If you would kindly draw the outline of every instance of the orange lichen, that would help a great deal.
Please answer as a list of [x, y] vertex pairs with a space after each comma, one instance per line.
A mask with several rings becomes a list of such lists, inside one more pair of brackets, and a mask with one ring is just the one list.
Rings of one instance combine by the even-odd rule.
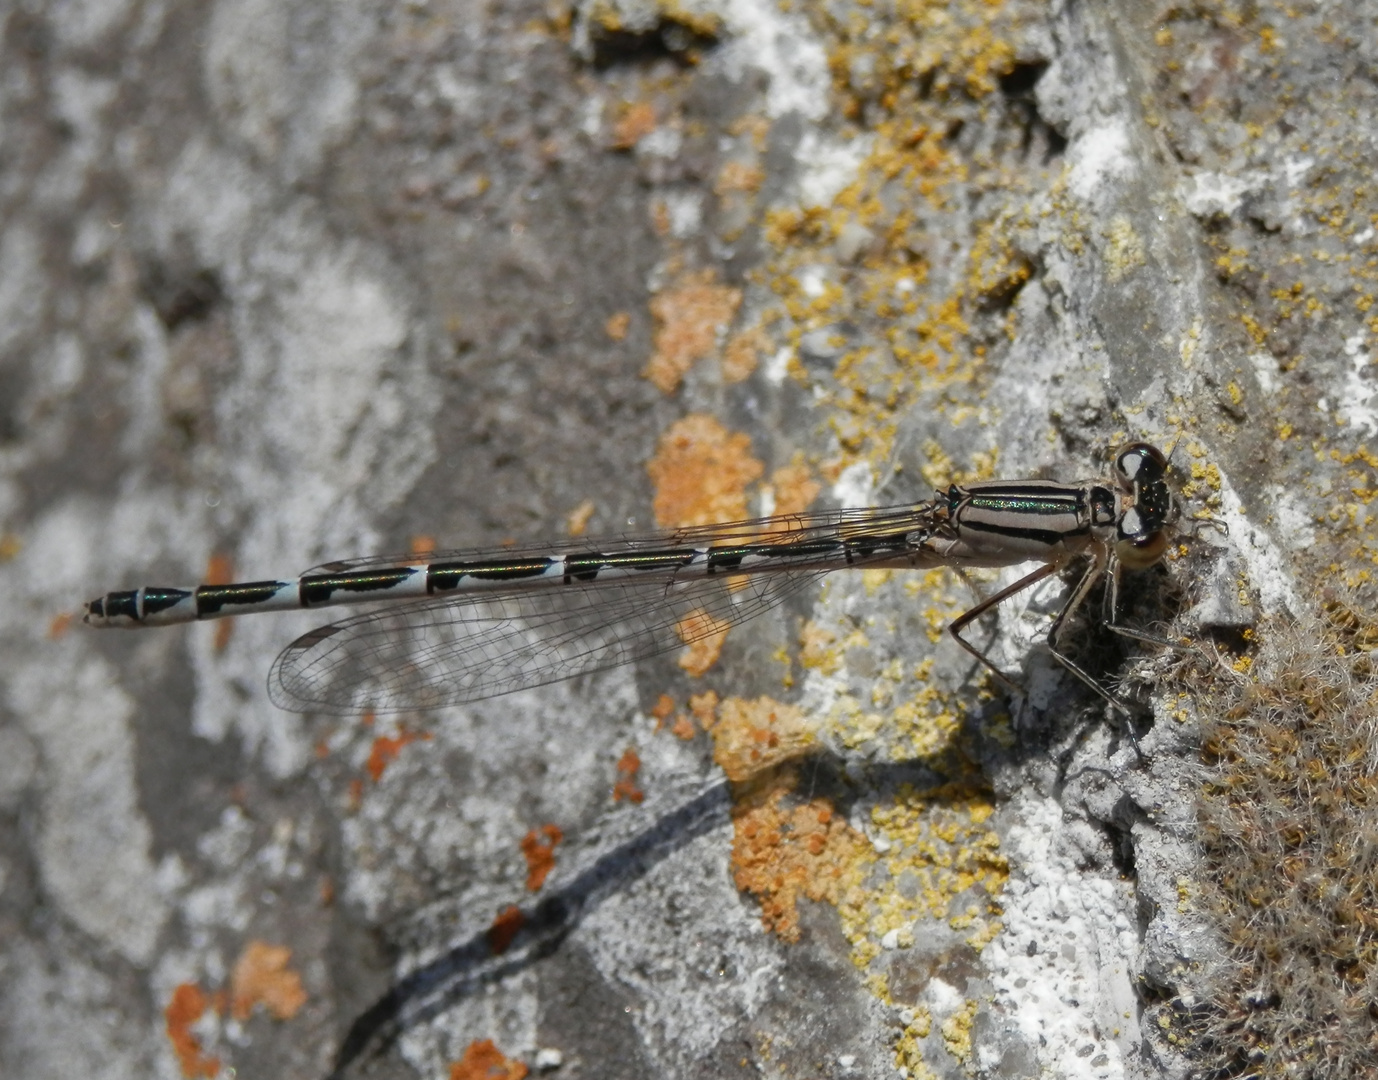
[[430, 740], [430, 733], [404, 731], [395, 736], [378, 736], [373, 742], [365, 768], [375, 783], [379, 781], [387, 767], [399, 755], [402, 748], [411, 743], [420, 740]]
[[651, 226], [657, 236], [664, 237], [670, 233], [672, 226], [672, 221], [668, 205], [662, 200], [655, 200], [651, 203], [650, 210]]
[[[221, 553], [212, 553], [208, 560], [203, 583], [210, 585], [224, 585], [234, 582], [234, 564], [231, 556]], [[228, 646], [232, 637], [235, 621], [231, 618], [225, 618], [216, 622], [213, 640], [213, 650], [218, 653], [223, 652]]]
[[758, 165], [736, 161], [728, 161], [721, 168], [714, 184], [714, 190], [720, 197], [734, 192], [753, 193], [759, 190], [766, 177], [765, 171]]
[[740, 795], [733, 809], [732, 863], [735, 886], [754, 895], [760, 905], [763, 925], [788, 943], [798, 941], [800, 934], [797, 904], [800, 897], [837, 904], [859, 880], [871, 851], [864, 836], [851, 828], [834, 810], [829, 799], [817, 798], [788, 806], [786, 801], [797, 779], [786, 773], [771, 783]]
[[235, 1020], [244, 1021], [248, 1018], [256, 1005], [264, 1005], [276, 1020], [288, 1020], [294, 1016], [308, 999], [299, 974], [288, 967], [292, 951], [284, 946], [273, 946], [261, 941], [251, 941], [234, 966], [230, 984], [230, 1011]]
[[630, 327], [631, 317], [629, 312], [619, 311], [610, 316], [604, 323], [604, 331], [610, 339], [617, 342], [623, 341], [626, 337]]
[[770, 338], [760, 328], [753, 328], [736, 335], [725, 346], [720, 362], [720, 369], [724, 383], [732, 384], [743, 381], [755, 371], [761, 355], [769, 351], [771, 344]]
[[709, 524], [742, 519], [747, 516], [746, 487], [764, 474], [764, 465], [752, 456], [750, 440], [745, 434], [729, 432], [716, 418], [705, 414], [692, 414], [676, 422], [659, 441], [655, 456], [646, 467], [655, 488], [653, 508], [658, 525], [664, 528]]
[[705, 611], [699, 610], [688, 614], [676, 624], [675, 631], [686, 647], [678, 659], [677, 665], [693, 677], [700, 677], [714, 665], [720, 656], [730, 625], [727, 621], [717, 619]]
[[52, 640], [57, 640], [65, 635], [71, 627], [75, 617], [72, 613], [63, 613], [56, 616], [50, 621], [47, 632], [47, 639]]
[[525, 915], [519, 907], [512, 905], [499, 912], [486, 932], [489, 948], [493, 955], [500, 955], [508, 949], [525, 922]]
[[614, 784], [612, 793], [613, 801], [618, 802], [625, 799], [635, 804], [642, 803], [645, 794], [638, 786], [635, 779], [641, 765], [641, 760], [635, 750], [629, 747], [618, 761], [616, 766], [618, 777]]
[[670, 729], [675, 736], [685, 741], [693, 739], [697, 733], [695, 726], [691, 718], [687, 714], [679, 713]]
[[595, 510], [595, 503], [591, 500], [585, 500], [568, 513], [566, 520], [566, 532], [573, 537], [581, 536], [585, 533], [589, 521]]
[[657, 121], [654, 106], [648, 102], [636, 102], [627, 106], [614, 124], [611, 145], [613, 149], [625, 150], [633, 148], [641, 139], [656, 129]]
[[690, 700], [690, 712], [677, 708], [674, 700], [668, 695], [662, 695], [652, 713], [657, 719], [657, 732], [668, 725], [670, 733], [682, 740], [688, 741], [696, 737], [698, 730], [695, 719], [703, 720], [702, 708], [696, 709], [694, 704], [704, 699], [711, 700], [707, 712], [707, 724], [711, 725], [717, 701], [717, 694], [709, 690], [705, 694], [692, 696]]
[[5, 532], [0, 534], [0, 563], [8, 562], [15, 558], [23, 548], [23, 542], [17, 534]]
[[763, 150], [766, 146], [766, 141], [770, 131], [771, 123], [766, 117], [753, 114], [743, 114], [732, 120], [727, 126], [727, 132], [733, 136], [748, 135], [756, 149]]
[[523, 1062], [509, 1059], [500, 1052], [492, 1041], [486, 1039], [472, 1041], [466, 1049], [462, 1058], [451, 1066], [450, 1080], [524, 1080], [530, 1070]]
[[802, 455], [797, 455], [791, 463], [774, 471], [769, 482], [774, 495], [774, 514], [781, 515], [799, 513], [807, 509], [817, 497], [821, 490], [821, 485], [814, 479], [808, 466], [804, 463]]
[[715, 283], [715, 275], [711, 269], [686, 276], [674, 286], [654, 297], [648, 306], [657, 324], [653, 339], [653, 353], [642, 374], [665, 394], [673, 393], [685, 375], [695, 363], [713, 354], [717, 347], [718, 337], [732, 321], [741, 302], [742, 294], [740, 289]]
[[203, 579], [205, 584], [216, 585], [230, 584], [234, 578], [234, 564], [231, 556], [223, 553], [212, 553], [208, 559]]
[[716, 722], [710, 727], [714, 746], [714, 759], [730, 780], [741, 781], [801, 754], [815, 742], [815, 736], [801, 708], [763, 696], [753, 700], [731, 697], [724, 699], [716, 709]]
[[224, 652], [231, 640], [235, 623], [233, 618], [222, 618], [216, 622], [212, 645], [215, 652], [220, 653]]
[[649, 715], [657, 721], [657, 730], [659, 730], [675, 711], [675, 701], [669, 694], [662, 694], [649, 711]]
[[409, 550], [412, 555], [423, 556], [429, 556], [436, 550], [437, 544], [435, 537], [427, 534], [416, 534], [411, 537], [409, 543]]
[[719, 701], [719, 696], [715, 691], [709, 690], [699, 694], [689, 696], [689, 708], [693, 717], [704, 730], [711, 730], [716, 722], [716, 711]]
[[189, 1030], [205, 1013], [210, 1004], [207, 995], [197, 985], [184, 983], [177, 986], [164, 1012], [166, 1031], [183, 1076], [191, 1080], [214, 1077], [220, 1070], [220, 1059], [204, 1055], [199, 1039]]
[[530, 830], [522, 840], [520, 845], [527, 862], [528, 870], [526, 885], [529, 891], [539, 891], [555, 864], [554, 849], [563, 839], [563, 832], [555, 824], [546, 824], [537, 829]]

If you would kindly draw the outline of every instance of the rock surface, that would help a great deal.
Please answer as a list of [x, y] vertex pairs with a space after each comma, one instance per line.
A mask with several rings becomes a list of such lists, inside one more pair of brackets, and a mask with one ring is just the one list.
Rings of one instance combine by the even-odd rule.
[[1226, 946], [1202, 905], [1196, 814], [1205, 662], [1082, 627], [1076, 654], [1135, 705], [1131, 726], [1058, 668], [1040, 639], [1074, 579], [1008, 603], [972, 633], [1028, 690], [1012, 699], [940, 630], [974, 600], [952, 574], [836, 574], [707, 649], [431, 714], [344, 719], [276, 711], [263, 682], [277, 650], [322, 619], [305, 613], [129, 634], [91, 632], [67, 617], [103, 589], [282, 576], [332, 557], [633, 531], [798, 508], [919, 501], [955, 479], [1097, 475], [1105, 448], [1132, 437], [1170, 447], [1190, 514], [1211, 516], [1163, 566], [1126, 580], [1127, 622], [1198, 637], [1226, 671], [1255, 628], [1314, 609], [1324, 582], [1360, 587], [1374, 554], [1378, 212], [1373, 135], [1377, 6], [1204, 5], [838, 2], [316, 3], [15, 2], [0, 12], [0, 667], [0, 1073], [9, 1076], [437, 1076], [1140, 1077], [1189, 1076], [1197, 1051], [1181, 1020], [1214, 994]]

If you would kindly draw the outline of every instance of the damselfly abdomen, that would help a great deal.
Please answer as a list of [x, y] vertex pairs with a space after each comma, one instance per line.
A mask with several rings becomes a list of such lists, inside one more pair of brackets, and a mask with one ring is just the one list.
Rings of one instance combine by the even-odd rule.
[[931, 500], [910, 506], [803, 513], [670, 531], [649, 536], [588, 539], [532, 547], [438, 552], [427, 556], [384, 556], [323, 564], [293, 579], [185, 588], [147, 587], [108, 594], [87, 604], [86, 623], [98, 627], [158, 626], [260, 612], [366, 603], [380, 607], [309, 632], [287, 646], [270, 669], [269, 696], [282, 708], [299, 711], [383, 713], [458, 704], [588, 674], [664, 652], [749, 620], [829, 571], [847, 568], [1005, 567], [1035, 561], [1043, 565], [960, 616], [949, 628], [964, 648], [1010, 683], [988, 658], [960, 634], [962, 629], [985, 611], [1080, 559], [1090, 562], [1050, 628], [1048, 642], [1054, 657], [1111, 703], [1119, 703], [1057, 648], [1063, 628], [1100, 578], [1110, 574], [1105, 623], [1115, 626], [1120, 569], [1147, 568], [1162, 559], [1179, 512], [1161, 451], [1137, 441], [1115, 451], [1109, 479], [1066, 484], [1043, 479], [954, 484]]

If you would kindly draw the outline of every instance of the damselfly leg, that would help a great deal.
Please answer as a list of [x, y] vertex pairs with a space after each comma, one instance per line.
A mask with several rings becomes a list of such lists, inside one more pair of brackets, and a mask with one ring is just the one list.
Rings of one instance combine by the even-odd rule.
[[[1047, 635], [1048, 648], [1055, 659], [1114, 708], [1127, 716], [1132, 715], [1129, 706], [1113, 695], [1058, 647], [1062, 631], [1069, 617], [1081, 607], [1090, 591], [1105, 572], [1105, 561], [1102, 555], [1095, 558], [1055, 617]], [[987, 655], [962, 636], [963, 629], [986, 612], [1063, 569], [1063, 564], [1050, 563], [1032, 572], [965, 612], [950, 625], [949, 631], [960, 645], [983, 664], [1010, 690], [1023, 695], [1025, 689], [1000, 669]], [[1107, 629], [1123, 629], [1106, 622]], [[1129, 631], [1127, 636], [1140, 636], [1134, 631]]]
[[[1047, 645], [1055, 660], [1126, 718], [1133, 715], [1128, 705], [1105, 688], [1060, 648], [1061, 637], [1071, 617], [1081, 608], [1097, 583], [1108, 575], [1101, 623], [1112, 632], [1141, 642], [1179, 648], [1178, 644], [1118, 623], [1120, 574], [1123, 568], [1142, 569], [1161, 561], [1180, 510], [1165, 481], [1167, 463], [1158, 450], [1146, 444], [1134, 443], [1120, 448], [1114, 456], [1113, 477], [1118, 492], [1087, 483], [1070, 501], [1065, 493], [1037, 488], [1032, 481], [1014, 485], [974, 485], [965, 490], [954, 487], [950, 494], [953, 523], [966, 533], [968, 547], [978, 538], [987, 549], [1001, 536], [1009, 547], [1043, 545], [1046, 563], [964, 613], [949, 626], [954, 638], [1010, 689], [1020, 694], [1024, 691], [983, 652], [962, 636], [962, 630], [983, 614], [1068, 566], [1079, 555], [1089, 556], [1089, 564], [1049, 627]], [[1063, 504], [1075, 505], [1071, 515]], [[1138, 749], [1132, 728], [1128, 734]]]

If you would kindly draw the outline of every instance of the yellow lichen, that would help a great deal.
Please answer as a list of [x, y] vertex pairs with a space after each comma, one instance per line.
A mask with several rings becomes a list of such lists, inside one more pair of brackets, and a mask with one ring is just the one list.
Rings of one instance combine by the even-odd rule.
[[971, 1039], [973, 1022], [979, 1003], [969, 999], [959, 1011], [943, 1021], [940, 1029], [944, 1045], [950, 1055], [965, 1065], [971, 1061], [972, 1048]]
[[932, 1016], [927, 1006], [920, 1005], [912, 1009], [906, 1017], [905, 1027], [896, 1044], [894, 1063], [896, 1067], [907, 1070], [909, 1080], [929, 1080], [937, 1075], [924, 1061], [921, 1041], [928, 1038], [932, 1027]]
[[1143, 241], [1126, 215], [1115, 215], [1109, 224], [1106, 234], [1107, 246], [1106, 252], [1107, 278], [1112, 282], [1120, 280], [1145, 262]]

